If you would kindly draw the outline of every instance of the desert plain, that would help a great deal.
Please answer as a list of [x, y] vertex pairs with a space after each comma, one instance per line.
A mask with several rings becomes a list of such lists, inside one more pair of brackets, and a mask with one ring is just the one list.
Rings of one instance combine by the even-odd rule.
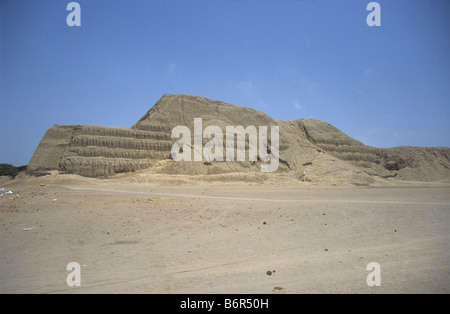
[[[166, 294], [179, 293], [195, 294], [212, 293], [264, 294], [331, 293], [450, 293], [450, 182], [394, 182], [377, 186], [361, 186], [316, 184], [279, 179], [262, 182], [246, 181], [196, 181], [186, 176], [155, 175], [145, 182], [134, 182], [125, 176], [103, 180], [53, 172], [45, 177], [23, 176], [19, 179], [3, 181], [2, 186], [14, 193], [0, 197], [0, 293], [136, 293]], [[70, 272], [66, 268], [72, 261], [80, 264], [81, 286], [69, 287], [65, 281]], [[369, 287], [366, 280], [371, 271], [366, 268], [371, 261], [380, 264], [380, 285]]]
[[[14, 179], [0, 178], [0, 187], [12, 193], [0, 196], [0, 293], [63, 293], [244, 294], [355, 293], [450, 293], [450, 147], [414, 147], [378, 148], [364, 145], [328, 123], [311, 119], [278, 121], [256, 110], [190, 95], [164, 95], [132, 128], [122, 128], [87, 125], [55, 125], [46, 132], [24, 172]], [[271, 135], [271, 155], [280, 165], [274, 172], [263, 173], [263, 159], [238, 161], [226, 160], [178, 161], [174, 159], [173, 127], [181, 125], [190, 130], [200, 116], [204, 126], [224, 130], [229, 126], [253, 127], [258, 126], [278, 126], [280, 143]], [[187, 142], [175, 150], [175, 154], [192, 150], [187, 134]], [[215, 149], [234, 147], [234, 138], [231, 143], [216, 144]], [[242, 147], [251, 146], [244, 133]], [[194, 151], [200, 152], [194, 137]]]

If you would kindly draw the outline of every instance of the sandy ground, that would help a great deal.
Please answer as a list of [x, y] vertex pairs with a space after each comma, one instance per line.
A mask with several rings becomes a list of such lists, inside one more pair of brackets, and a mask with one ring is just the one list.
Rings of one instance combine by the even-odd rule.
[[[450, 185], [442, 184], [378, 187], [330, 188], [286, 185], [228, 184], [206, 184], [166, 186], [155, 184], [119, 184], [112, 182], [68, 180], [57, 184], [39, 184], [43, 179], [37, 178], [24, 184], [8, 184], [14, 194], [0, 197], [0, 293], [288, 293], [450, 293]], [[74, 261], [81, 265], [81, 287], [68, 287], [66, 265]], [[369, 262], [377, 262], [381, 267], [381, 287], [369, 287], [365, 280], [370, 272], [365, 268]]]

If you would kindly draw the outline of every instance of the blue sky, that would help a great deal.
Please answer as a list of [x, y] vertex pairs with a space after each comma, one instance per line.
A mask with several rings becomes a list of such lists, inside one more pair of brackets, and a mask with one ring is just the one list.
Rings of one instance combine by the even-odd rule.
[[286, 120], [313, 118], [329, 122], [344, 132], [368, 145], [386, 147], [409, 145], [422, 146], [450, 146], [450, 17], [450, 0], [400, 0], [378, 1], [381, 7], [381, 27], [369, 27], [366, 22], [368, 0], [77, 0], [81, 7], [81, 27], [69, 27], [66, 23], [68, 0], [0, 0], [0, 163], [27, 164], [46, 130], [55, 124], [90, 124], [130, 128], [164, 94], [192, 94], [260, 110], [277, 119]]

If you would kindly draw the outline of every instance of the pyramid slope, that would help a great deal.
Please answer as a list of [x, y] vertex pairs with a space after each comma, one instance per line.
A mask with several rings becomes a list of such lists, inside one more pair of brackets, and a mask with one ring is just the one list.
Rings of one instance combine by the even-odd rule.
[[[235, 173], [248, 173], [259, 172], [261, 162], [213, 162], [213, 165], [206, 165], [202, 162], [181, 162], [177, 163], [170, 159], [170, 150], [177, 139], [171, 139], [171, 130], [180, 124], [194, 130], [194, 118], [202, 118], [203, 128], [212, 125], [217, 126], [225, 130], [225, 126], [278, 126], [280, 142], [280, 165], [277, 173], [289, 173], [300, 180], [309, 180], [318, 181], [336, 178], [350, 178], [355, 182], [370, 184], [382, 178], [423, 181], [446, 180], [450, 179], [450, 148], [403, 147], [384, 149], [367, 146], [345, 134], [330, 124], [318, 120], [306, 119], [291, 121], [278, 121], [259, 111], [197, 96], [185, 95], [164, 95], [132, 128], [120, 128], [88, 125], [54, 126], [47, 131], [28, 165], [28, 171], [46, 171], [51, 170], [68, 171], [88, 177], [109, 177], [119, 173], [132, 172], [146, 169], [153, 173], [196, 175], [217, 175]], [[204, 139], [203, 144], [210, 140]]]

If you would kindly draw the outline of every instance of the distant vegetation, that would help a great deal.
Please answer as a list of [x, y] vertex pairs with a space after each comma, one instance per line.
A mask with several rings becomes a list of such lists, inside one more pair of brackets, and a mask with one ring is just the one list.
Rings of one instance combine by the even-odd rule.
[[15, 177], [17, 176], [19, 172], [18, 168], [10, 164], [0, 164], [0, 176], [8, 176]]
[[24, 166], [16, 167], [10, 164], [0, 164], [0, 176], [9, 176], [15, 178], [21, 171], [25, 171], [27, 166]]

